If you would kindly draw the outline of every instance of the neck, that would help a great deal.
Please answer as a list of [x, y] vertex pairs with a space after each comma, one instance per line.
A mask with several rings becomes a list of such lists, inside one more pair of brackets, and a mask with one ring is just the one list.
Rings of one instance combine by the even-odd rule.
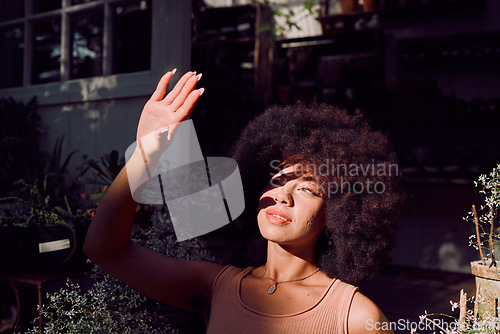
[[313, 272], [318, 268], [315, 258], [314, 250], [309, 247], [302, 249], [296, 249], [298, 248], [291, 249], [270, 241], [268, 242], [267, 259], [267, 274], [277, 281], [282, 281], [300, 278], [305, 276]]

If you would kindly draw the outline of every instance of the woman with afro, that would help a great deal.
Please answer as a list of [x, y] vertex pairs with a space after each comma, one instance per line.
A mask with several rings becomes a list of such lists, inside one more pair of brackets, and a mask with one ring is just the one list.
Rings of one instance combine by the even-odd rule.
[[[201, 261], [189, 261], [173, 259], [133, 243], [129, 238], [136, 204], [130, 190], [131, 183], [145, 173], [145, 163], [152, 162], [165, 146], [160, 141], [171, 141], [172, 135], [163, 136], [164, 129], [169, 128], [173, 134], [176, 124], [186, 119], [204, 90], [195, 88], [200, 76], [190, 71], [180, 79], [172, 91], [165, 96], [167, 85], [175, 71], [165, 73], [142, 112], [137, 131], [138, 140], [151, 133], [151, 145], [138, 145], [133, 155], [107, 191], [89, 229], [84, 250], [91, 259], [111, 274], [132, 287], [161, 302], [185, 309], [205, 311], [201, 305], [209, 305], [211, 311], [206, 333], [391, 333], [390, 325], [380, 309], [351, 284], [374, 275], [387, 258], [396, 219], [398, 173], [394, 155], [386, 138], [371, 129], [362, 118], [324, 104], [297, 104], [285, 107], [271, 107], [249, 124], [231, 151], [242, 175], [246, 201], [245, 213], [233, 225], [246, 242], [234, 238], [235, 255], [234, 263], [241, 264], [251, 257], [254, 265], [242, 268]], [[265, 244], [253, 240], [257, 230]]]

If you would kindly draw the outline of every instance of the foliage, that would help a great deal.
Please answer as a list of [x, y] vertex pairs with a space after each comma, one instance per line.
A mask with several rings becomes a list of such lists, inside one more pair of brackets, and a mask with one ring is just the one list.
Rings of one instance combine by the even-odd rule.
[[[66, 175], [68, 165], [71, 159], [76, 152], [77, 151], [71, 151], [63, 161], [62, 159], [62, 145], [64, 140], [64, 136], [57, 139], [51, 154], [48, 158], [44, 169], [45, 181], [47, 185], [45, 188], [45, 194], [51, 197], [54, 205], [63, 203], [61, 201], [68, 202], [68, 197], [73, 193], [75, 197], [71, 199], [73, 203], [78, 200], [76, 194], [78, 192], [80, 185], [77, 178], [68, 182]], [[40, 182], [40, 178], [38, 178], [36, 182]]]
[[[99, 267], [94, 266], [92, 277], [94, 283], [85, 291], [77, 284], [68, 279], [66, 286], [57, 291], [47, 295], [49, 303], [43, 306], [43, 311], [45, 331], [53, 334], [80, 333], [177, 333], [176, 329], [168, 324], [172, 315], [179, 314], [179, 310], [161, 304], [147, 297], [110, 276]], [[132, 239], [142, 245], [172, 257], [191, 260], [213, 260], [207, 251], [203, 250], [196, 240], [176, 243], [172, 225], [167, 215], [161, 213], [161, 210], [155, 210], [150, 226], [143, 229], [137, 228], [133, 234]], [[27, 333], [38, 333], [39, 329], [35, 324]]]
[[37, 242], [29, 239], [30, 228], [36, 232], [39, 238], [41, 232], [35, 226], [48, 226], [51, 230], [53, 225], [58, 225], [67, 228], [68, 237], [71, 238], [71, 252], [58, 265], [64, 264], [70, 266], [76, 265], [76, 260], [84, 257], [80, 250], [79, 236], [85, 230], [90, 219], [90, 215], [86, 213], [74, 213], [66, 197], [62, 206], [52, 205], [50, 196], [46, 195], [47, 189], [46, 177], [40, 188], [37, 184], [30, 186], [31, 199], [27, 200], [16, 196], [0, 199], [0, 203], [5, 204], [0, 207], [0, 226], [14, 226], [23, 227], [23, 230], [27, 230], [28, 235], [24, 235], [16, 243], [22, 249], [17, 249], [11, 256], [15, 258], [14, 263], [19, 267], [14, 270], [36, 270], [31, 267], [33, 265], [41, 270], [68, 270], [70, 267], [49, 267], [37, 262], [37, 257], [38, 253], [24, 255], [24, 247], [31, 248], [28, 246], [21, 246], [26, 243]]
[[461, 316], [457, 317], [439, 313], [426, 313], [420, 316], [420, 322], [411, 332], [415, 334], [417, 329], [430, 329], [437, 333], [450, 334], [497, 334], [500, 329], [500, 318], [494, 315], [489, 314], [479, 318], [476, 314], [474, 307], [470, 308], [466, 306], [471, 303], [473, 306], [477, 303], [481, 303], [481, 300], [474, 301], [474, 297], [467, 299], [466, 293], [461, 302], [454, 302], [450, 301], [452, 312], [459, 308]]
[[[153, 328], [152, 324], [161, 320], [159, 315], [149, 307], [145, 308], [148, 299], [133, 290], [114, 280], [106, 274], [88, 290], [84, 293], [78, 284], [68, 280], [65, 287], [54, 293], [48, 295], [50, 303], [44, 306], [43, 312], [45, 331], [51, 333], [149, 333], [176, 333], [170, 326], [166, 325], [161, 328]], [[39, 333], [39, 328], [35, 325], [25, 333]]]
[[[88, 167], [85, 171], [89, 169], [93, 170], [92, 176], [87, 176], [83, 175], [79, 177], [79, 181], [83, 184], [88, 185], [99, 186], [93, 193], [82, 193], [81, 196], [85, 199], [93, 202], [102, 199], [106, 191], [121, 170], [125, 164], [125, 157], [120, 158], [118, 153], [116, 150], [112, 150], [111, 152], [100, 157], [99, 160], [89, 159], [85, 160], [85, 165]], [[151, 207], [139, 205], [137, 205], [136, 215], [134, 220], [140, 222], [150, 219], [151, 211], [152, 211]], [[92, 216], [94, 215], [97, 207], [95, 207], [86, 211]]]
[[307, 0], [303, 2], [303, 6], [293, 10], [288, 3], [275, 3], [270, 0], [262, 0], [261, 2], [270, 8], [272, 12], [272, 24], [264, 24], [258, 29], [262, 32], [271, 30], [274, 26], [273, 32], [275, 38], [284, 38], [288, 33], [294, 29], [301, 30], [300, 26], [297, 23], [311, 16], [317, 16], [317, 12], [319, 8], [319, 4], [315, 1]]
[[[472, 246], [479, 250], [483, 261], [487, 259], [491, 261], [491, 265], [497, 266], [495, 255], [495, 250], [500, 247], [500, 226], [495, 228], [495, 222], [500, 204], [500, 163], [488, 175], [484, 174], [479, 177], [478, 181], [475, 182], [475, 186], [482, 188], [479, 192], [485, 195], [485, 204], [481, 205], [478, 211], [474, 205], [472, 209], [464, 219], [468, 221], [472, 221], [476, 226], [476, 235], [472, 235], [470, 243]], [[486, 255], [483, 254], [483, 249], [486, 249]]]
[[14, 195], [1, 198], [0, 203], [5, 203], [0, 209], [2, 216], [0, 216], [0, 224], [6, 224], [20, 226], [36, 226], [54, 224], [58, 224], [66, 226], [74, 232], [74, 224], [85, 219], [84, 216], [75, 214], [75, 210], [79, 203], [79, 197], [75, 195], [78, 191], [80, 185], [76, 179], [68, 183], [66, 175], [67, 167], [75, 151], [70, 153], [62, 162], [61, 156], [63, 137], [57, 139], [51, 155], [43, 165], [42, 170], [36, 172], [42, 176], [38, 177], [30, 184], [21, 179], [18, 183], [17, 189], [12, 191]]
[[42, 175], [39, 174], [42, 164], [41, 157], [38, 146], [38, 142], [40, 133], [40, 118], [37, 112], [37, 101], [35, 97], [25, 104], [21, 102], [17, 102], [11, 98], [0, 98], [0, 154], [2, 157], [2, 163], [0, 166], [0, 195], [4, 196], [10, 193], [17, 188], [18, 181], [22, 179], [28, 183], [32, 183]]
[[[98, 187], [93, 193], [82, 193], [81, 197], [92, 202], [101, 200], [103, 197], [106, 191], [124, 166], [125, 164], [125, 157], [119, 157], [119, 153], [115, 150], [112, 150], [109, 154], [105, 154], [98, 159], [97, 161], [93, 159], [87, 159], [85, 162], [86, 167], [85, 172], [89, 170], [93, 170], [92, 175], [88, 176], [83, 175], [79, 177], [79, 181], [83, 184], [96, 186]], [[137, 204], [136, 214], [134, 220], [136, 222], [142, 223], [142, 222], [151, 220], [152, 207]], [[96, 207], [86, 210], [92, 217], [97, 209], [98, 201]]]
[[[464, 220], [473, 222], [476, 228], [476, 234], [470, 237], [470, 244], [480, 251], [481, 257], [483, 264], [490, 262], [490, 267], [494, 265], [498, 267], [495, 257], [495, 248], [500, 247], [500, 228], [495, 228], [495, 222], [500, 204], [500, 163], [488, 174], [479, 175], [478, 181], [475, 182], [475, 186], [480, 188], [479, 192], [485, 195], [485, 204], [481, 205], [478, 211], [473, 204], [472, 209], [464, 219]], [[454, 317], [446, 314], [427, 314], [420, 316], [420, 323], [425, 323], [445, 334], [468, 333], [495, 334], [500, 332], [500, 317], [496, 314], [491, 314], [492, 310], [484, 309], [484, 305], [489, 302], [482, 296], [478, 294], [476, 301], [473, 297], [468, 300], [466, 295], [462, 290], [460, 302], [458, 303], [451, 302], [453, 311], [458, 308], [460, 309], [460, 314], [459, 318]], [[474, 305], [473, 309], [467, 308], [467, 302]], [[486, 249], [486, 255], [485, 256], [482, 249]]]
[[47, 178], [43, 181], [39, 187], [39, 182], [29, 186], [31, 197], [29, 200], [13, 196], [0, 199], [0, 202], [11, 202], [12, 204], [1, 209], [6, 215], [0, 217], [0, 223], [18, 226], [38, 226], [54, 224], [64, 225], [73, 230], [75, 223], [85, 220], [86, 214], [74, 214], [66, 196], [64, 197], [64, 206], [52, 205], [50, 195], [47, 195]]
[[41, 132], [40, 117], [37, 112], [37, 100], [34, 96], [30, 101], [26, 103], [16, 101], [11, 98], [0, 98], [0, 151], [3, 160], [0, 166], [0, 196], [3, 197], [11, 195], [18, 196], [28, 200], [31, 195], [31, 189], [35, 184], [42, 192], [42, 188], [50, 198], [50, 204], [55, 205], [62, 205], [69, 199], [71, 203], [78, 197], [70, 195], [77, 193], [78, 184], [75, 180], [67, 184], [66, 173], [69, 162], [76, 151], [69, 153], [66, 158], [62, 160], [62, 147], [64, 140], [64, 136], [57, 138], [53, 148], [51, 154], [41, 151], [39, 145], [39, 139]]
[[99, 189], [93, 194], [82, 194], [83, 197], [89, 200], [97, 200], [102, 198], [106, 190], [118, 174], [125, 164], [124, 158], [119, 159], [119, 153], [115, 150], [113, 150], [108, 154], [103, 155], [97, 162], [93, 159], [87, 159], [85, 163], [89, 168], [93, 169], [93, 176], [81, 176], [79, 179], [83, 184], [98, 185]]

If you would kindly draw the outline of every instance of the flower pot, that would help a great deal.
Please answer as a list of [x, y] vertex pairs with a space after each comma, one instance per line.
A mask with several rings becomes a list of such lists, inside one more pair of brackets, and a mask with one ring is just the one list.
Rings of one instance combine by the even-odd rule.
[[74, 232], [65, 226], [55, 224], [53, 225], [34, 226], [26, 227], [6, 226], [0, 228], [0, 272], [8, 273], [31, 274], [58, 274], [82, 271], [85, 270], [86, 262], [86, 258], [83, 253], [82, 247], [88, 224], [81, 225], [77, 224]]
[[494, 316], [498, 317], [500, 312], [500, 268], [492, 266], [490, 269], [488, 261], [484, 266], [481, 261], [475, 261], [471, 263], [471, 273], [475, 276], [476, 288], [476, 293], [475, 314], [482, 318], [486, 318], [489, 316]]
[[379, 4], [379, 0], [363, 0], [363, 10], [366, 12], [372, 12], [378, 10]]
[[358, 11], [358, 0], [341, 0], [340, 3], [341, 3], [342, 13], [346, 14], [355, 13]]

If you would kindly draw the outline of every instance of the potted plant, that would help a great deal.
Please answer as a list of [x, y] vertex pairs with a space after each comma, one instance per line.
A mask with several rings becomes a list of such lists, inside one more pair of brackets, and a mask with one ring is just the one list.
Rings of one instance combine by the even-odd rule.
[[480, 260], [471, 263], [471, 270], [476, 280], [476, 313], [480, 316], [489, 316], [493, 315], [498, 317], [500, 310], [499, 300], [500, 298], [500, 267], [498, 261], [498, 253], [500, 246], [500, 229], [496, 223], [498, 211], [500, 204], [500, 164], [487, 175], [481, 175], [474, 185], [481, 188], [480, 193], [485, 194], [485, 204], [481, 205], [478, 210], [474, 204], [465, 219], [473, 222], [475, 226], [476, 234], [472, 236], [470, 244], [480, 251]]
[[81, 213], [77, 210], [79, 206], [78, 181], [67, 182], [66, 171], [68, 163], [75, 152], [70, 153], [63, 162], [61, 156], [63, 136], [56, 141], [51, 157], [45, 158], [41, 154], [38, 160], [46, 162], [41, 163], [35, 174], [39, 176], [32, 182], [26, 182], [31, 179], [14, 179], [16, 187], [0, 199], [0, 269], [4, 272], [31, 274], [40, 273], [60, 273], [69, 271], [82, 270], [86, 259], [81, 250], [86, 229], [90, 221], [90, 215], [85, 212]]
[[446, 334], [467, 333], [498, 334], [500, 329], [500, 267], [498, 262], [498, 256], [500, 244], [500, 229], [496, 221], [500, 202], [500, 163], [488, 175], [481, 175], [475, 185], [480, 188], [480, 193], [485, 194], [485, 203], [478, 208], [474, 205], [464, 220], [473, 222], [476, 233], [470, 237], [470, 245], [479, 250], [481, 260], [471, 262], [471, 272], [475, 276], [476, 286], [476, 294], [471, 298], [467, 298], [467, 294], [461, 291], [459, 302], [451, 302], [453, 311], [460, 309], [458, 317], [440, 313], [434, 314], [425, 314], [420, 316], [420, 323], [424, 324], [417, 329], [431, 329]]
[[29, 196], [11, 196], [0, 199], [1, 207], [0, 225], [2, 232], [0, 238], [0, 266], [3, 272], [30, 274], [53, 274], [71, 271], [80, 271], [84, 270], [86, 259], [81, 250], [86, 230], [90, 221], [90, 215], [86, 213], [77, 213], [72, 209], [67, 196], [64, 196], [64, 203], [55, 203], [51, 200], [48, 178], [46, 177], [42, 180], [38, 180], [32, 185], [26, 185], [29, 189]]
[[[86, 333], [95, 334], [107, 332], [114, 333], [150, 333], [154, 334], [197, 333], [206, 330], [204, 316], [196, 312], [179, 309], [155, 301], [114, 278], [96, 265], [92, 265], [91, 280], [85, 281], [85, 288], [81, 287], [75, 280], [68, 279], [67, 284], [57, 291], [47, 293], [46, 303], [42, 307], [43, 312], [44, 330], [54, 334], [77, 333]], [[198, 239], [192, 239], [179, 243], [175, 241], [175, 234], [169, 215], [162, 212], [161, 208], [157, 207], [149, 217], [145, 217], [136, 213], [137, 224], [135, 224], [132, 235], [132, 240], [139, 244], [171, 257], [188, 260], [194, 260], [217, 261]], [[33, 325], [26, 333], [40, 333], [39, 325]]]

